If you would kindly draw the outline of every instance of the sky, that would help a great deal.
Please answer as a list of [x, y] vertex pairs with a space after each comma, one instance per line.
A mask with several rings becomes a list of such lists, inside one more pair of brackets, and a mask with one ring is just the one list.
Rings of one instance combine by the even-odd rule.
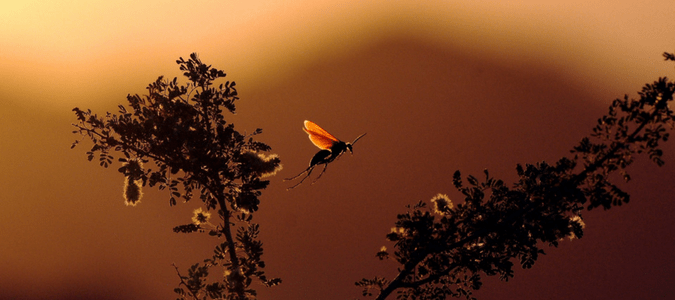
[[[668, 1], [480, 1], [195, 1], [3, 1], [0, 9], [0, 178], [0, 299], [173, 299], [178, 280], [172, 263], [183, 269], [209, 256], [217, 242], [207, 236], [174, 234], [173, 226], [188, 223], [198, 200], [169, 208], [167, 193], [145, 188], [142, 203], [133, 208], [123, 205], [122, 174], [86, 161], [87, 142], [71, 150], [75, 106], [102, 114], [124, 103], [128, 94], [140, 93], [159, 76], [180, 76], [175, 60], [196, 51], [203, 61], [225, 71], [241, 93], [236, 116], [228, 116], [242, 131], [263, 128], [261, 137], [282, 159], [283, 169], [261, 197], [262, 205], [254, 217], [261, 225], [268, 275], [284, 279], [279, 287], [259, 289], [260, 299], [354, 299], [361, 295], [354, 283], [362, 278], [395, 276], [395, 264], [374, 258], [382, 245], [393, 247], [384, 238], [405, 206], [444, 192], [457, 202], [462, 200], [451, 184], [453, 171], [479, 175], [484, 168], [507, 182], [515, 181], [515, 165], [558, 160], [588, 133], [613, 99], [635, 94], [645, 84], [663, 76], [673, 77], [673, 64], [664, 62], [661, 53], [675, 49], [675, 11]], [[660, 169], [641, 156], [630, 170], [634, 179], [624, 186], [632, 196], [629, 204], [606, 211], [596, 210], [584, 214], [585, 237], [551, 249], [529, 270], [516, 269], [515, 278], [506, 283], [490, 277], [476, 294], [481, 299], [666, 299], [674, 293], [674, 205], [675, 146], [666, 144], [665, 166]], [[333, 163], [316, 185], [305, 184], [289, 192], [283, 179], [302, 171], [317, 150], [300, 128], [308, 118], [346, 142], [367, 131], [353, 152]]]

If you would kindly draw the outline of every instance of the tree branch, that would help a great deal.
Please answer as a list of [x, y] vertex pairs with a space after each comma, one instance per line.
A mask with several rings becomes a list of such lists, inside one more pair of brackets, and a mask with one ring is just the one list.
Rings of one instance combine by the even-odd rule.
[[[534, 202], [530, 202], [523, 207], [512, 213], [507, 217], [477, 231], [473, 234], [463, 239], [445, 246], [438, 247], [438, 249], [431, 249], [427, 247], [416, 251], [411, 254], [411, 259], [406, 263], [395, 278], [381, 291], [375, 300], [384, 300], [394, 291], [400, 288], [416, 288], [439, 279], [448, 275], [453, 270], [460, 266], [456, 263], [450, 264], [447, 268], [439, 272], [434, 273], [423, 279], [406, 283], [406, 278], [413, 273], [414, 269], [430, 255], [443, 252], [449, 252], [470, 242], [497, 232], [497, 228], [505, 226], [511, 225], [512, 221], [518, 218], [522, 218], [533, 211], [535, 207]], [[583, 170], [570, 178], [574, 186], [577, 187], [592, 173], [606, 164], [608, 160], [614, 158], [617, 152], [624, 147], [635, 142], [636, 137], [641, 133], [648, 124], [652, 123], [657, 116], [661, 113], [660, 107], [666, 107], [665, 103], [668, 99], [664, 97], [661, 102], [654, 104], [654, 110], [649, 114], [649, 118], [642, 120], [636, 128], [622, 142], [617, 142], [597, 160], [591, 164], [585, 166]]]

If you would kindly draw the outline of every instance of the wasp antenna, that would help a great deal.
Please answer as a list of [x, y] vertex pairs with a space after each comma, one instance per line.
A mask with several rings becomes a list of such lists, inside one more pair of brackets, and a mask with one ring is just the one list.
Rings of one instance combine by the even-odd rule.
[[359, 139], [366, 135], [366, 133], [363, 134], [359, 136], [351, 143], [352, 145], [356, 143]]

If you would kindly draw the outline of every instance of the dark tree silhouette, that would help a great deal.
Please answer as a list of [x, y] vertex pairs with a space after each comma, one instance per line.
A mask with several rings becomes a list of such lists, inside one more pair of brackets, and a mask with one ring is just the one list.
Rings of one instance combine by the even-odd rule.
[[[513, 277], [513, 259], [524, 268], [531, 268], [540, 254], [544, 254], [542, 245], [556, 246], [565, 238], [582, 238], [583, 232], [582, 211], [601, 207], [606, 209], [629, 202], [629, 195], [611, 182], [617, 179], [630, 181], [626, 168], [633, 162], [635, 154], [645, 153], [659, 166], [663, 165], [660, 143], [665, 142], [674, 126], [673, 111], [670, 106], [675, 88], [675, 82], [660, 77], [656, 82], [646, 85], [639, 94], [639, 99], [631, 99], [627, 96], [612, 103], [607, 114], [599, 119], [589, 138], [585, 138], [571, 150], [572, 156], [562, 158], [554, 164], [543, 162], [532, 165], [517, 166], [518, 181], [509, 187], [503, 181], [492, 178], [486, 169], [483, 179], [468, 175], [465, 184], [459, 171], [455, 172], [452, 180], [455, 188], [465, 196], [464, 203], [455, 205], [445, 196], [440, 194], [431, 200], [432, 205], [422, 202], [408, 207], [409, 211], [398, 216], [395, 226], [387, 236], [388, 240], [395, 242], [394, 260], [400, 264], [398, 275], [391, 280], [380, 277], [360, 280], [356, 285], [363, 287], [363, 295], [384, 299], [397, 290], [399, 299], [445, 299], [450, 296], [473, 299], [472, 291], [481, 288], [481, 273], [488, 276], [499, 275], [503, 281]], [[376, 255], [381, 259], [390, 258], [385, 247]], [[675, 61], [675, 54], [663, 53], [666, 60]], [[610, 176], [617, 173], [622, 176]]]
[[[583, 232], [582, 211], [601, 207], [606, 209], [629, 202], [629, 195], [612, 182], [616, 179], [630, 181], [627, 169], [636, 154], [646, 153], [658, 166], [663, 165], [660, 143], [666, 141], [675, 124], [671, 107], [675, 84], [664, 77], [642, 88], [638, 99], [623, 98], [615, 100], [589, 136], [573, 148], [571, 157], [564, 157], [552, 164], [544, 162], [515, 167], [519, 178], [511, 187], [491, 177], [486, 169], [483, 179], [454, 172], [452, 183], [465, 197], [463, 203], [454, 204], [446, 195], [438, 194], [429, 204], [422, 202], [409, 206], [407, 212], [399, 215], [394, 228], [386, 237], [396, 245], [392, 256], [384, 246], [377, 255], [381, 260], [392, 258], [400, 265], [398, 274], [390, 281], [380, 276], [355, 283], [363, 288], [363, 295], [384, 299], [397, 292], [397, 299], [445, 299], [451, 296], [472, 299], [472, 291], [480, 288], [482, 274], [507, 280], [513, 276], [514, 260], [524, 268], [532, 267], [545, 245], [556, 246], [565, 238], [582, 238]], [[119, 105], [119, 114], [108, 113], [102, 118], [88, 110], [74, 109], [78, 121], [75, 132], [94, 142], [87, 154], [90, 161], [97, 157], [101, 166], [108, 167], [115, 158], [111, 153], [118, 153], [122, 167], [118, 169], [125, 177], [124, 197], [128, 206], [139, 203], [144, 185], [169, 190], [169, 204], [175, 206], [177, 197], [189, 202], [195, 195], [205, 204], [194, 212], [192, 223], [175, 227], [176, 232], [200, 232], [224, 239], [215, 249], [213, 256], [190, 267], [185, 276], [175, 267], [181, 282], [175, 290], [180, 299], [255, 299], [256, 291], [249, 286], [255, 279], [270, 287], [281, 282], [278, 278], [268, 279], [263, 271], [262, 244], [257, 238], [259, 227], [252, 222], [253, 213], [258, 210], [260, 192], [270, 183], [265, 178], [280, 169], [280, 159], [274, 155], [264, 155], [271, 147], [252, 139], [261, 132], [259, 128], [249, 135], [240, 134], [224, 117], [224, 109], [234, 114], [237, 95], [234, 81], [213, 86], [215, 80], [225, 77], [225, 73], [201, 62], [195, 53], [187, 60], [176, 60], [189, 82], [183, 85], [160, 78], [148, 87], [148, 95], [128, 95], [129, 108]], [[210, 268], [221, 265], [225, 270], [222, 280], [207, 283]], [[214, 225], [210, 220], [211, 211], [216, 211], [219, 221]], [[664, 53], [666, 60], [675, 61], [675, 54]], [[330, 162], [325, 152], [320, 160]]]
[[[75, 132], [94, 142], [87, 154], [90, 161], [98, 157], [101, 166], [108, 167], [114, 159], [113, 152], [118, 153], [123, 166], [117, 170], [126, 176], [124, 195], [127, 205], [136, 205], [142, 196], [141, 186], [156, 186], [161, 190], [168, 189], [170, 205], [175, 205], [177, 197], [189, 201], [197, 194], [204, 206], [194, 212], [192, 223], [175, 227], [176, 232], [202, 232], [225, 240], [215, 248], [213, 257], [190, 267], [185, 277], [177, 270], [181, 284], [174, 290], [181, 298], [204, 299], [254, 299], [257, 292], [249, 287], [255, 278], [269, 287], [281, 283], [279, 278], [268, 279], [262, 269], [266, 266], [261, 258], [263, 251], [262, 244], [257, 238], [259, 227], [252, 222], [253, 213], [258, 209], [260, 192], [270, 183], [264, 177], [274, 174], [280, 167], [280, 159], [274, 155], [264, 155], [271, 147], [252, 139], [263, 130], [258, 129], [248, 136], [235, 131], [234, 124], [225, 121], [224, 110], [235, 113], [235, 103], [238, 99], [235, 83], [228, 81], [214, 88], [214, 80], [227, 76], [224, 72], [202, 63], [195, 53], [187, 60], [176, 60], [188, 81], [185, 85], [179, 85], [175, 77], [171, 82], [161, 77], [148, 86], [148, 95], [127, 95], [129, 108], [119, 105], [119, 114], [108, 113], [102, 118], [88, 110], [74, 109], [78, 121]], [[207, 283], [210, 267], [221, 266], [226, 269], [222, 281]], [[215, 211], [219, 219], [214, 225], [210, 221], [210, 211]], [[155, 164], [152, 168], [145, 166]]]

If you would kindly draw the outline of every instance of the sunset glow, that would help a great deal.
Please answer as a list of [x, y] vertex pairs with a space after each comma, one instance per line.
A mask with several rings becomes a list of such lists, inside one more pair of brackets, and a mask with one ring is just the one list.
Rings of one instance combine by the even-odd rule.
[[[494, 56], [515, 62], [532, 61], [563, 66], [582, 80], [612, 73], [625, 80], [654, 73], [655, 55], [668, 48], [674, 34], [675, 21], [662, 10], [656, 12], [647, 5], [636, 7], [628, 2], [549, 1], [545, 6], [538, 1], [472, 1], [470, 6], [463, 1], [430, 1], [422, 3], [415, 1], [333, 1], [297, 1], [290, 4], [277, 1], [248, 1], [244, 4], [225, 1], [206, 1], [200, 4], [190, 2], [136, 1], [96, 2], [86, 1], [11, 1], [0, 4], [0, 12], [3, 22], [0, 32], [3, 61], [2, 90], [26, 92], [33, 104], [48, 103], [62, 108], [71, 106], [86, 98], [110, 91], [110, 86], [120, 84], [132, 88], [130, 84], [172, 71], [166, 62], [194, 51], [225, 65], [228, 70], [249, 83], [268, 84], [276, 82], [281, 74], [293, 73], [326, 56], [343, 56], [386, 36], [405, 35], [480, 55]], [[23, 78], [31, 78], [42, 83], [39, 88], [29, 84]], [[609, 84], [622, 85], [613, 76], [605, 79]]]
[[[0, 1], [0, 158], [3, 169], [0, 176], [0, 299], [120, 299], [169, 299], [179, 281], [172, 263], [182, 270], [212, 254], [215, 240], [205, 234], [175, 234], [172, 226], [190, 223], [214, 227], [218, 213], [201, 208], [199, 198], [170, 208], [167, 192], [127, 179], [116, 170], [123, 165], [115, 159], [108, 169], [87, 161], [88, 140], [69, 150], [79, 135], [73, 134], [74, 106], [102, 116], [126, 102], [127, 94], [147, 94], [146, 86], [161, 75], [185, 82], [175, 60], [196, 52], [204, 62], [227, 73], [226, 81], [235, 81], [238, 95], [236, 115], [225, 113], [225, 119], [247, 135], [262, 127], [259, 139], [273, 147], [270, 153], [249, 152], [241, 158], [258, 161], [258, 173], [270, 180], [253, 221], [260, 223], [267, 272], [284, 280], [278, 287], [258, 289], [261, 300], [349, 299], [361, 296], [353, 282], [365, 277], [396, 274], [395, 264], [375, 258], [378, 249], [394, 249], [384, 236], [391, 232], [405, 235], [394, 223], [396, 215], [406, 211], [406, 205], [433, 199], [438, 218], [464, 201], [452, 184], [453, 171], [482, 176], [484, 168], [508, 185], [514, 183], [516, 164], [558, 160], [592, 130], [613, 99], [636, 94], [644, 84], [663, 76], [675, 77], [673, 64], [663, 61], [662, 53], [675, 51], [675, 20], [672, 0], [646, 1], [531, 0], [425, 1], [313, 1], [231, 0], [180, 1], [45, 1]], [[637, 158], [628, 187], [632, 203], [604, 212], [599, 209], [571, 220], [585, 226], [584, 237], [551, 249], [531, 270], [518, 270], [513, 281], [486, 280], [478, 299], [663, 299], [672, 296], [674, 206], [675, 145], [664, 145], [665, 168], [655, 168], [646, 157]], [[311, 120], [346, 142], [367, 132], [352, 154], [336, 159], [313, 185], [318, 169], [302, 184], [282, 181], [306, 169], [314, 154], [333, 144], [310, 141], [302, 130], [303, 120]]]

